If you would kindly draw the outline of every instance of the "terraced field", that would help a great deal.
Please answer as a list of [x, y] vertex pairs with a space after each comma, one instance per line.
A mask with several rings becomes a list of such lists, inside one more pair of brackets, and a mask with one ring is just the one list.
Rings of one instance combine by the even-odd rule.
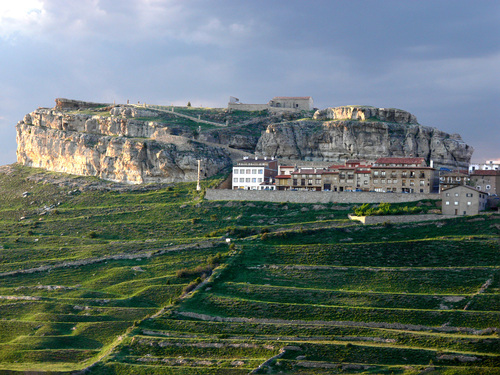
[[[36, 371], [66, 374], [85, 369], [91, 374], [228, 374], [271, 373], [322, 374], [340, 373], [401, 374], [500, 374], [500, 214], [414, 224], [364, 226], [345, 220], [351, 206], [204, 201], [191, 183], [167, 186], [126, 187], [84, 178], [74, 178], [10, 165], [0, 170], [0, 373]], [[215, 179], [205, 181], [204, 188], [219, 182]]]

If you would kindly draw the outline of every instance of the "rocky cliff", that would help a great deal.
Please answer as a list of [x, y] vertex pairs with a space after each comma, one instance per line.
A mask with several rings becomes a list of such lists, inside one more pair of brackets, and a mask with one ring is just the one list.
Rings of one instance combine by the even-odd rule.
[[318, 111], [314, 115], [314, 121], [295, 121], [270, 125], [260, 138], [256, 148], [257, 153], [264, 156], [271, 156], [283, 159], [295, 159], [325, 161], [340, 161], [348, 159], [365, 159], [373, 161], [382, 156], [393, 157], [424, 157], [428, 162], [433, 161], [436, 167], [467, 168], [473, 151], [472, 147], [464, 143], [458, 134], [448, 134], [435, 128], [419, 125], [415, 116], [403, 110], [354, 106], [330, 108]]
[[80, 175], [96, 176], [108, 180], [130, 183], [168, 182], [193, 181], [197, 179], [197, 160], [203, 160], [203, 176], [210, 176], [217, 173], [231, 165], [231, 158], [224, 149], [210, 146], [185, 137], [172, 134], [171, 129], [163, 124], [155, 122], [135, 120], [127, 117], [156, 117], [155, 112], [127, 107], [104, 108], [103, 115], [93, 115], [67, 112], [56, 109], [39, 109], [27, 115], [17, 125], [17, 161], [25, 165], [43, 168], [48, 170]]
[[333, 162], [356, 158], [373, 161], [382, 156], [423, 157], [429, 162], [433, 160], [436, 166], [455, 168], [468, 166], [473, 149], [462, 141], [459, 135], [451, 135], [434, 128], [419, 125], [415, 116], [405, 111], [361, 106], [339, 107], [317, 111], [312, 119], [300, 119], [300, 114], [239, 114], [218, 109], [200, 113], [210, 120], [223, 124], [230, 123], [229, 127], [207, 125], [202, 129], [198, 122], [176, 117], [170, 110], [92, 103], [57, 98], [55, 109], [40, 108], [27, 115], [17, 125], [17, 160], [22, 164], [71, 174], [95, 176], [110, 180], [131, 183], [193, 181], [197, 179], [197, 160], [203, 160], [203, 176], [211, 176], [231, 166], [234, 159], [243, 156], [245, 152], [291, 160], [309, 160]]

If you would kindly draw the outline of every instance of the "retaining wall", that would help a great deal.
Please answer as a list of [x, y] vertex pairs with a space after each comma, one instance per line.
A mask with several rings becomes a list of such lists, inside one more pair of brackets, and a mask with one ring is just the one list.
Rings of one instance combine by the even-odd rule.
[[434, 220], [439, 220], [453, 218], [458, 217], [453, 215], [429, 214], [417, 214], [415, 215], [395, 215], [373, 216], [362, 216], [348, 215], [350, 220], [359, 221], [365, 224], [375, 224], [387, 222], [394, 223], [401, 223], [416, 222]]
[[440, 194], [429, 194], [415, 193], [409, 194], [395, 193], [357, 192], [293, 191], [251, 190], [245, 190], [207, 189], [205, 199], [210, 200], [228, 200], [251, 201], [281, 202], [300, 203], [354, 203], [358, 204], [369, 203], [381, 203], [379, 202], [393, 203], [412, 202], [427, 199], [440, 200]]

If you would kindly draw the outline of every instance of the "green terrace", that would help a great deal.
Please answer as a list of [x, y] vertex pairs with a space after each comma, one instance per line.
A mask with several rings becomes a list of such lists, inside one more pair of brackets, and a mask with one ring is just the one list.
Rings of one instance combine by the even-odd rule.
[[[342, 373], [395, 374], [439, 373], [448, 374], [499, 374], [499, 354], [500, 288], [500, 215], [493, 214], [423, 223], [361, 226], [346, 219], [354, 205], [216, 201], [205, 201], [192, 183], [127, 187], [12, 165], [0, 170], [0, 373], [42, 372], [61, 375], [85, 369], [91, 374], [222, 374], [275, 373], [320, 374]], [[203, 190], [218, 184], [225, 175], [202, 181]], [[421, 207], [425, 202], [405, 203], [405, 207]]]

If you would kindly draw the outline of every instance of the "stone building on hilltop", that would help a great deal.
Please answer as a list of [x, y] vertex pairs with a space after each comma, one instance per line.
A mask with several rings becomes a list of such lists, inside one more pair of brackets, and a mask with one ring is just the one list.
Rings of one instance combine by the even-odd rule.
[[231, 97], [228, 104], [228, 110], [253, 111], [258, 111], [267, 110], [271, 112], [289, 112], [310, 111], [314, 110], [312, 97], [307, 96], [305, 97], [275, 97], [266, 104], [248, 104], [240, 102], [239, 98]]

